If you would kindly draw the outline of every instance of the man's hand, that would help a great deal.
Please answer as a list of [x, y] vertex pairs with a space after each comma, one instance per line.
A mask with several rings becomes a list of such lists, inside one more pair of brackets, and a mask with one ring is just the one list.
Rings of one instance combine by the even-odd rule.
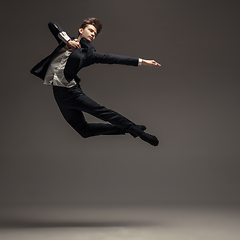
[[142, 63], [143, 65], [150, 66], [160, 66], [158, 67], [162, 66], [154, 60], [144, 60], [143, 58]]
[[75, 41], [69, 40], [67, 43], [68, 48], [72, 49], [76, 49], [81, 47], [79, 42]]

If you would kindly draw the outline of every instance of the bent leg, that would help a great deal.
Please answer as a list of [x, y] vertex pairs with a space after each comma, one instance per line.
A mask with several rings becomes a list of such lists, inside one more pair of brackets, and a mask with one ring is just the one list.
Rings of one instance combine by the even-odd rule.
[[60, 110], [66, 121], [84, 138], [101, 135], [117, 135], [124, 134], [124, 132], [120, 129], [110, 124], [96, 123], [87, 123], [83, 114], [81, 111], [77, 110], [60, 107]]
[[[144, 130], [123, 116], [116, 112], [112, 110], [100, 105], [85, 95], [82, 91], [80, 87], [73, 87], [69, 89], [58, 87], [53, 87], [54, 93], [55, 98], [62, 113], [65, 118], [70, 125], [80, 134], [84, 137], [88, 137], [92, 136], [101, 135], [124, 134], [126, 132], [130, 133], [134, 137], [138, 136], [143, 140], [155, 146], [159, 145], [158, 144], [158, 140], [155, 136], [145, 133]], [[87, 123], [83, 115], [82, 110], [102, 120], [107, 121], [113, 124], [91, 124]]]
[[104, 121], [110, 122], [110, 123], [126, 132], [130, 133], [132, 136], [136, 137], [144, 131], [131, 121], [125, 117], [113, 110], [107, 108], [101, 105], [100, 105], [93, 100], [87, 96], [81, 91], [79, 95], [75, 95], [75, 99], [74, 104], [70, 107], [72, 108], [79, 111], [80, 110], [84, 112], [88, 113]]

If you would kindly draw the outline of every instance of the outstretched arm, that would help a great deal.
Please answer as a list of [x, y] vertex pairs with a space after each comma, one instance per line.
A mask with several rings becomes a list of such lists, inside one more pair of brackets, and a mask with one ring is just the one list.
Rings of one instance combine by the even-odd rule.
[[92, 64], [94, 63], [113, 64], [131, 65], [134, 66], [144, 65], [149, 66], [161, 66], [159, 63], [154, 60], [147, 60], [139, 58], [133, 58], [125, 56], [120, 55], [108, 54], [103, 54], [95, 52], [94, 53], [92, 60]]
[[121, 55], [109, 54], [104, 54], [96, 52], [93, 52], [93, 54], [91, 58], [91, 64], [97, 63], [108, 64], [119, 64], [123, 65], [138, 66], [139, 64], [139, 58], [134, 58], [126, 56]]

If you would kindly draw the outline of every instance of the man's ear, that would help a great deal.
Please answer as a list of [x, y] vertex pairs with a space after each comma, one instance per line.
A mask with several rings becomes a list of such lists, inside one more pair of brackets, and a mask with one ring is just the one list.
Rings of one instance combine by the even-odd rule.
[[83, 28], [80, 28], [79, 31], [80, 36], [83, 32]]

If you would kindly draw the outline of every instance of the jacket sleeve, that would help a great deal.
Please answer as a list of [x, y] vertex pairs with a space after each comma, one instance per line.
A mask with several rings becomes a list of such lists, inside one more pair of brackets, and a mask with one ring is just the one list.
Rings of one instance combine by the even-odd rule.
[[108, 54], [104, 54], [100, 53], [94, 51], [94, 52], [91, 59], [91, 64], [97, 63], [106, 64], [117, 64], [133, 66], [138, 66], [139, 58], [135, 58], [121, 55]]
[[51, 32], [54, 36], [58, 43], [60, 44], [61, 42], [62, 41], [66, 43], [69, 39], [71, 39], [63, 30], [59, 24], [55, 22], [50, 22], [49, 21], [48, 26]]

